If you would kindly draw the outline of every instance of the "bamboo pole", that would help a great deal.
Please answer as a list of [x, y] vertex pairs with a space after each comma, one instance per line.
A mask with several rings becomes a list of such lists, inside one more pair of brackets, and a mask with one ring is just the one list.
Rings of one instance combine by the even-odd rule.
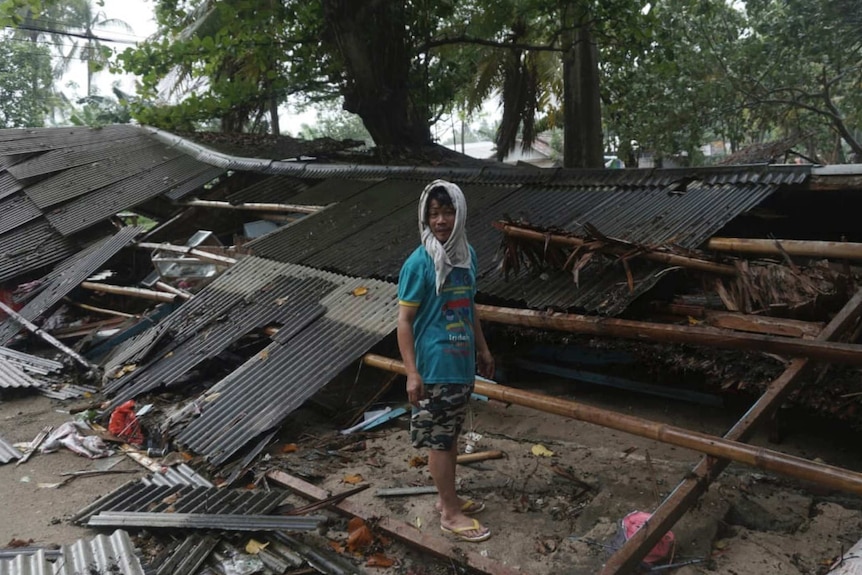
[[74, 301], [67, 297], [63, 299], [71, 305], [79, 308], [97, 313], [114, 316], [122, 318], [140, 318], [140, 316], [119, 311], [102, 308], [89, 305]]
[[766, 352], [794, 357], [804, 357], [821, 361], [857, 365], [862, 365], [862, 345], [827, 342], [820, 340], [806, 340], [750, 333], [732, 332], [706, 327], [681, 326], [554, 312], [542, 312], [476, 304], [476, 309], [481, 319], [485, 321], [543, 329], [556, 330], [574, 333], [671, 343], [709, 346], [724, 349], [735, 349]]
[[487, 451], [461, 454], [456, 456], [456, 463], [461, 464], [471, 463], [493, 459], [499, 459], [504, 457], [503, 452], [498, 450]]
[[[737, 275], [737, 269], [733, 266], [698, 259], [680, 255], [654, 251], [646, 251], [641, 254], [644, 258], [666, 264], [713, 273], [733, 276]], [[553, 234], [546, 234], [538, 231], [525, 229], [509, 224], [499, 223], [495, 224], [503, 233], [512, 237], [569, 246], [576, 247], [584, 245], [587, 241], [575, 237]]]
[[191, 200], [181, 204], [188, 207], [200, 207], [249, 211], [287, 212], [312, 214], [322, 210], [325, 206], [312, 205], [290, 204], [258, 203], [252, 203], [232, 204], [228, 202], [207, 200]]
[[0, 309], [10, 317], [25, 328], [68, 356], [88, 370], [94, 376], [98, 374], [98, 370], [96, 366], [90, 363], [83, 357], [37, 326], [28, 320], [6, 304], [0, 301]]
[[144, 249], [168, 251], [177, 253], [181, 253], [193, 256], [201, 260], [226, 266], [230, 266], [236, 263], [236, 259], [212, 253], [187, 246], [182, 246], [165, 243], [138, 242], [133, 245], [139, 248]]
[[158, 289], [165, 292], [174, 294], [181, 298], [185, 300], [189, 300], [193, 298], [193, 294], [181, 289], [175, 287], [168, 284], [164, 282], [159, 281], [154, 284]]
[[[672, 426], [575, 402], [486, 382], [476, 379], [474, 392], [496, 400], [523, 406], [609, 428], [734, 461], [782, 475], [811, 482], [829, 488], [862, 495], [862, 474], [841, 468], [815, 462], [771, 450]], [[403, 363], [397, 360], [367, 353], [362, 360], [368, 365], [402, 374], [406, 373]]]
[[782, 257], [785, 253], [791, 256], [838, 259], [862, 260], [862, 243], [827, 241], [817, 241], [774, 239], [760, 239], [713, 237], [707, 242], [707, 249], [714, 251], [730, 252], [746, 254], [767, 255]]
[[135, 287], [119, 286], [85, 281], [80, 284], [81, 288], [93, 291], [133, 297], [163, 302], [174, 302], [178, 296], [172, 293], [167, 293]]
[[655, 304], [650, 308], [662, 313], [666, 313], [676, 316], [692, 317], [703, 321], [708, 325], [720, 328], [791, 337], [817, 337], [825, 325], [820, 322], [814, 322], [792, 319], [713, 310], [702, 307], [682, 304]]
[[[726, 460], [704, 457], [678, 485], [652, 515], [651, 519], [610, 558], [602, 571], [602, 575], [626, 575], [634, 570], [649, 551], [698, 499], [730, 463]], [[813, 363], [805, 359], [794, 359], [781, 375], [769, 385], [766, 391], [739, 421], [725, 434], [725, 438], [736, 441], [745, 441], [757, 427], [770, 418], [774, 412], [812, 369]], [[829, 323], [817, 337], [823, 341], [835, 339], [842, 336], [859, 318], [862, 313], [862, 290], [860, 290]]]

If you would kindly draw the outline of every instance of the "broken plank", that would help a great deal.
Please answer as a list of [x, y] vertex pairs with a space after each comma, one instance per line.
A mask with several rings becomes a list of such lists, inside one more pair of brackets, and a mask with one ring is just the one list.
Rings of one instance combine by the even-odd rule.
[[[382, 517], [376, 524], [378, 528], [395, 538], [409, 545], [420, 548], [437, 557], [465, 564], [471, 568], [490, 575], [524, 575], [521, 571], [485, 557], [476, 552], [459, 550], [457, 555], [452, 553], [453, 543], [440, 537], [421, 532], [415, 527], [407, 523], [388, 517]], [[330, 496], [327, 491], [281, 471], [267, 472], [267, 477], [309, 499], [322, 500]], [[333, 506], [333, 509], [345, 515], [359, 517], [367, 522], [372, 519], [371, 514], [362, 507], [346, 500]]]

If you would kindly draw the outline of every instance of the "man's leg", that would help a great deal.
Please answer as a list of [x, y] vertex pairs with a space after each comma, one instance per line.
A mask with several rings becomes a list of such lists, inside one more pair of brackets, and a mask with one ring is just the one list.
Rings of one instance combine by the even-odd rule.
[[[429, 469], [438, 492], [441, 515], [441, 526], [450, 529], [454, 529], [472, 526], [474, 519], [464, 514], [461, 507], [463, 503], [457, 495], [455, 483], [456, 471], [457, 441], [453, 441], [451, 448], [447, 450], [441, 450], [433, 449], [429, 450]], [[477, 537], [489, 532], [486, 527], [480, 525], [479, 529], [472, 529], [461, 532], [465, 537]]]

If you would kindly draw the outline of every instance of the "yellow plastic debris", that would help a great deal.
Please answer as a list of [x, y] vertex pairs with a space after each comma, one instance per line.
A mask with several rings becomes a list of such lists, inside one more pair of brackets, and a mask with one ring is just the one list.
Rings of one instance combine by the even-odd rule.
[[540, 444], [532, 445], [531, 451], [533, 455], [537, 456], [548, 457], [552, 457], [554, 454], [554, 452], [549, 450], [544, 446]]
[[259, 553], [266, 548], [269, 544], [269, 542], [264, 543], [253, 539], [250, 539], [245, 547], [245, 551], [250, 554], [255, 555]]
[[353, 296], [358, 297], [364, 296], [368, 293], [368, 289], [367, 288], [363, 286], [358, 286], [360, 287], [357, 287], [351, 292]]

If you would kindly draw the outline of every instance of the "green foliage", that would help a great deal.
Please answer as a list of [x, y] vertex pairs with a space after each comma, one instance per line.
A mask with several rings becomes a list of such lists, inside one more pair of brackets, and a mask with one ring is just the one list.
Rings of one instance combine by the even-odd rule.
[[74, 125], [86, 125], [92, 127], [99, 127], [111, 124], [123, 124], [131, 122], [131, 110], [128, 96], [115, 89], [116, 98], [94, 95], [88, 96], [77, 101], [78, 107], [74, 107], [69, 117], [69, 121]]
[[304, 139], [330, 138], [338, 140], [350, 139], [363, 141], [369, 146], [373, 145], [373, 140], [361, 120], [357, 115], [333, 108], [318, 110], [314, 125], [303, 124], [298, 136]]
[[0, 113], [0, 128], [37, 127], [43, 126], [46, 113], [50, 107], [52, 99], [51, 85], [52, 81], [50, 54], [46, 47], [23, 43], [5, 35], [0, 38]]

